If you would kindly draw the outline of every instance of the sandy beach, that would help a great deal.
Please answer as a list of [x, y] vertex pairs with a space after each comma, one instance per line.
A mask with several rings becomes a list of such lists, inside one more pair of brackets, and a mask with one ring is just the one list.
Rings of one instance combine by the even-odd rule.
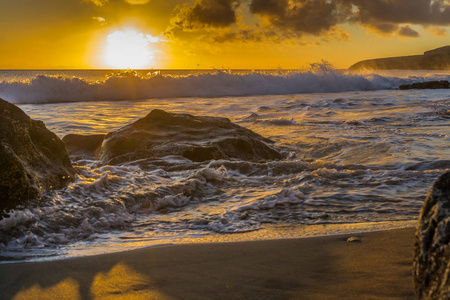
[[[412, 263], [414, 239], [414, 228], [407, 228], [368, 233], [309, 238], [246, 242], [175, 245], [156, 247], [117, 253], [44, 262], [4, 264], [0, 265], [0, 299], [84, 299], [97, 298], [120, 299], [413, 299]], [[348, 237], [357, 237], [359, 241], [347, 242]]]

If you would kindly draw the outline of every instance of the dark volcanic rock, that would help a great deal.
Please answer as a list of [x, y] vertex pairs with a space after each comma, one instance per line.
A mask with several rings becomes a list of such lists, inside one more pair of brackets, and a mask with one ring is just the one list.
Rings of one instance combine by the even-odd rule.
[[414, 262], [414, 276], [416, 299], [450, 299], [450, 171], [440, 177], [433, 185], [426, 198], [420, 214], [418, 227], [416, 233], [416, 238]]
[[116, 164], [138, 159], [174, 155], [180, 155], [197, 162], [215, 159], [225, 159], [234, 158], [253, 161], [281, 159], [281, 154], [266, 144], [273, 142], [247, 129], [234, 124], [227, 118], [193, 116], [188, 114], [176, 114], [154, 109], [145, 117], [106, 136], [103, 142], [100, 158], [103, 164]]
[[69, 135], [64, 136], [62, 140], [63, 140], [66, 145], [67, 150], [69, 155], [73, 156], [90, 158], [94, 159], [99, 156], [102, 143], [106, 134], [86, 135], [69, 134]]
[[41, 189], [55, 188], [62, 186], [71, 179], [75, 172], [71, 165], [64, 143], [53, 133], [47, 129], [42, 121], [32, 120], [18, 107], [0, 98], [0, 210], [12, 208], [25, 200], [39, 197]]
[[450, 87], [450, 83], [447, 81], [430, 81], [426, 82], [422, 82], [410, 84], [402, 85], [398, 86], [400, 90], [421, 89], [449, 89]]

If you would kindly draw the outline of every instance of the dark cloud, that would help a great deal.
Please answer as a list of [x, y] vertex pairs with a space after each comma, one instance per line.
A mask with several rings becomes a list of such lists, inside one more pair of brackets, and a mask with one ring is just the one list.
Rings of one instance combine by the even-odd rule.
[[392, 23], [384, 22], [380, 22], [376, 20], [372, 20], [372, 22], [364, 23], [363, 25], [377, 32], [382, 35], [389, 35], [393, 33], [398, 31], [400, 27], [399, 25]]
[[352, 5], [353, 12], [348, 22], [357, 23], [376, 31], [383, 35], [393, 34], [397, 33], [401, 36], [408, 37], [419, 37], [418, 32], [412, 29], [408, 24], [420, 25], [426, 27], [431, 25], [438, 26], [446, 26], [450, 25], [450, 6], [448, 1], [442, 0], [392, 0], [388, 1], [384, 0], [337, 0], [347, 5]]
[[128, 3], [134, 5], [141, 5], [146, 4], [151, 1], [149, 0], [124, 0]]
[[274, 43], [285, 43], [299, 45], [309, 45], [312, 43], [306, 42], [302, 42], [298, 40], [298, 35], [290, 33], [282, 33], [271, 30], [257, 30], [249, 28], [240, 28], [234, 30], [230, 29], [217, 32], [208, 36], [208, 40], [215, 43], [238, 42], [265, 42], [270, 41]]
[[217, 43], [233, 42], [240, 41], [238, 42], [247, 41], [262, 42], [266, 41], [268, 36], [264, 32], [247, 29], [240, 29], [238, 30], [221, 32], [210, 36], [211, 41]]
[[340, 0], [346, 4], [350, 4], [357, 8], [352, 20], [365, 24], [371, 24], [375, 22], [397, 24], [407, 24], [434, 25], [450, 25], [450, 6], [447, 1], [443, 0], [393, 0], [389, 1], [383, 0]]
[[399, 35], [405, 37], [419, 37], [419, 33], [413, 29], [408, 25], [401, 27], [399, 31], [398, 32]]
[[[325, 42], [331, 39], [346, 40], [350, 38], [348, 32], [340, 27], [344, 24], [357, 24], [382, 35], [395, 35], [405, 37], [418, 37], [419, 33], [410, 26], [412, 25], [421, 26], [425, 28], [442, 28], [433, 30], [433, 34], [443, 36], [447, 32], [441, 27], [450, 26], [450, 0], [444, 0], [195, 0], [190, 5], [178, 6], [166, 34], [178, 37], [188, 37], [204, 35], [213, 42], [246, 41], [260, 42], [269, 41], [279, 43], [286, 41], [290, 43], [296, 39], [300, 42], [299, 38], [308, 35], [320, 36]], [[256, 24], [249, 24], [244, 15], [242, 20], [247, 21], [245, 26], [238, 21], [239, 8], [242, 4], [248, 7], [250, 13], [258, 17], [260, 21]], [[138, 0], [119, 0], [123, 1], [140, 1]], [[93, 1], [106, 1], [104, 0], [89, 0]]]
[[252, 0], [250, 4], [250, 12], [259, 16], [267, 20], [271, 26], [283, 30], [296, 32], [300, 34], [307, 33], [305, 34], [320, 35], [330, 30], [339, 23], [345, 22], [350, 12], [351, 5], [344, 3], [339, 3], [338, 1], [322, 0]]
[[425, 26], [450, 26], [450, 2], [446, 0], [324, 0], [250, 0], [250, 12], [266, 20], [269, 25], [279, 30], [296, 32], [302, 34], [322, 35], [335, 30], [337, 25], [345, 23], [356, 23], [372, 29], [384, 35], [398, 33], [404, 36], [415, 36], [419, 34], [410, 27], [405, 27], [406, 23]]
[[193, 6], [187, 6], [181, 7], [176, 15], [172, 20], [172, 26], [181, 29], [191, 29], [207, 27], [214, 27], [218, 28], [222, 27], [226, 27], [236, 23], [237, 19], [236, 10], [240, 4], [240, 0], [197, 0]]
[[[141, 5], [146, 4], [150, 2], [150, 0], [124, 0], [126, 3], [134, 5]], [[85, 2], [91, 2], [96, 5], [98, 6], [102, 6], [109, 2], [109, 0], [82, 0]]]

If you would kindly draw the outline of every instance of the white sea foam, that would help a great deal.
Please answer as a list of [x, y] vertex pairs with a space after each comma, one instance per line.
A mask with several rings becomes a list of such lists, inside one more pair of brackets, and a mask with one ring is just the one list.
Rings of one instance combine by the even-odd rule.
[[[82, 249], [86, 245], [107, 245], [109, 250], [115, 244], [149, 240], [171, 242], [179, 238], [220, 233], [238, 233], [258, 230], [267, 223], [285, 226], [300, 224], [326, 224], [410, 220], [416, 218], [428, 189], [437, 176], [450, 167], [448, 140], [450, 133], [448, 92], [444, 90], [422, 91], [382, 90], [365, 92], [352, 92], [267, 96], [231, 97], [226, 98], [154, 99], [147, 101], [64, 103], [53, 105], [21, 105], [33, 118], [43, 120], [49, 128], [62, 136], [68, 133], [106, 133], [144, 116], [155, 107], [177, 112], [226, 117], [274, 141], [273, 147], [285, 154], [281, 160], [256, 162], [233, 159], [198, 163], [179, 156], [143, 159], [116, 166], [101, 166], [98, 161], [73, 159], [78, 175], [75, 182], [60, 190], [46, 192], [41, 199], [16, 208], [0, 220], [0, 261], [13, 251], [16, 257], [34, 255], [37, 248], [44, 255], [63, 253], [67, 249]], [[382, 88], [394, 88], [396, 83], [427, 79], [446, 79], [445, 75], [398, 76], [352, 75], [330, 70], [298, 73], [232, 73], [200, 74], [181, 77], [161, 76], [147, 78], [115, 76], [103, 82], [58, 78], [50, 79], [65, 85], [83, 85], [92, 90], [104, 88], [105, 99], [129, 82], [144, 86], [159, 79], [164, 85], [154, 85], [153, 90], [166, 93], [162, 87], [186, 85], [184, 91], [194, 91], [199, 87], [187, 85], [203, 78], [210, 81], [202, 87], [214, 94], [218, 84], [244, 80], [272, 91], [280, 84], [292, 82], [300, 86], [305, 79], [328, 81], [349, 79], [360, 80]], [[246, 87], [223, 84], [217, 91], [241, 91]], [[112, 80], [118, 85], [109, 84], [112, 92], [103, 87]]]
[[434, 75], [430, 77], [402, 77], [384, 76], [373, 74], [355, 74], [339, 71], [325, 67], [320, 68], [316, 67], [307, 72], [281, 71], [277, 73], [257, 72], [238, 73], [219, 71], [214, 73], [194, 74], [181, 76], [163, 75], [159, 74], [146, 76], [130, 71], [111, 75], [104, 80], [91, 81], [83, 78], [45, 75], [38, 75], [28, 80], [12, 80], [0, 82], [0, 97], [14, 103], [50, 103], [109, 100], [130, 100], [160, 98], [193, 97], [209, 97], [259, 95], [280, 95], [306, 93], [314, 93], [395, 89], [401, 84], [428, 79], [446, 79], [448, 75]]

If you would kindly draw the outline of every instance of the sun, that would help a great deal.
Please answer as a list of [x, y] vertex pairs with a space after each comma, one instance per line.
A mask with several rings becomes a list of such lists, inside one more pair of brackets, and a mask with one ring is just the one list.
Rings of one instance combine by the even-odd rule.
[[108, 35], [106, 48], [104, 56], [106, 64], [112, 68], [119, 69], [140, 69], [147, 68], [150, 62], [153, 58], [152, 53], [149, 48], [149, 40], [146, 36], [131, 29], [127, 30], [121, 31], [116, 31]]

